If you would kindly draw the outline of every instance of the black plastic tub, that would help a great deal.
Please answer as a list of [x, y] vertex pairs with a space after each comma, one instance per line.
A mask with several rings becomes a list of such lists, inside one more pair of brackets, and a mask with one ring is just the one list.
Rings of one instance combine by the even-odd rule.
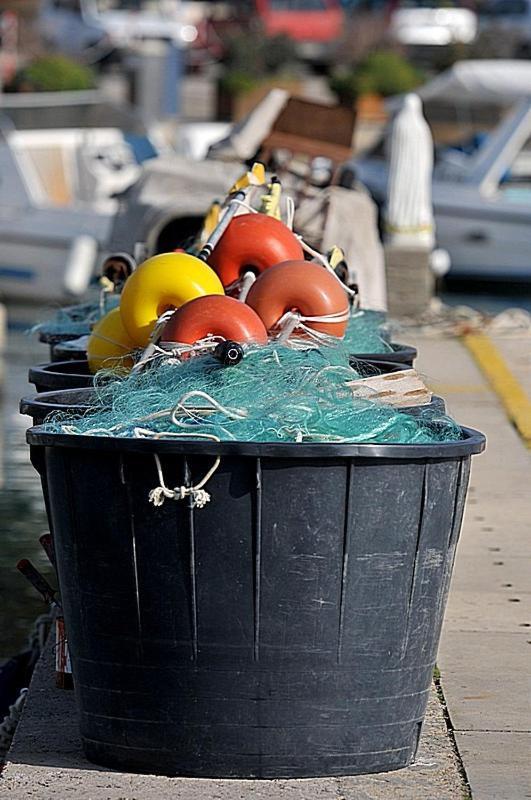
[[50, 357], [53, 361], [56, 347], [69, 341], [77, 339], [80, 337], [80, 333], [64, 332], [62, 333], [52, 332], [44, 330], [40, 330], [38, 334], [39, 341], [50, 346]]
[[[43, 423], [51, 412], [58, 411], [80, 416], [94, 409], [95, 394], [93, 388], [80, 388], [39, 393], [22, 399], [19, 408], [21, 414], [26, 414], [32, 417], [33, 425], [39, 425]], [[422, 406], [410, 406], [398, 410], [417, 416], [424, 413], [428, 410], [442, 414], [446, 412], [444, 398], [434, 395], [430, 403]]]
[[43, 392], [92, 387], [94, 382], [94, 375], [90, 372], [88, 361], [84, 360], [68, 360], [70, 361], [55, 362], [34, 366], [29, 369], [28, 378], [29, 382], [35, 385], [37, 392]]
[[22, 399], [19, 406], [20, 413], [31, 416], [34, 425], [41, 425], [52, 412], [63, 412], [73, 415], [81, 416], [94, 408], [95, 397], [93, 388], [81, 388], [39, 393]]
[[[381, 772], [408, 766], [415, 757], [429, 693], [456, 546], [460, 530], [472, 455], [485, 449], [484, 435], [464, 428], [462, 441], [433, 445], [268, 444], [75, 436], [29, 430], [32, 462], [47, 480], [61, 593], [69, 639], [83, 748], [90, 761], [115, 769], [199, 777], [289, 778]], [[148, 496], [160, 483], [154, 455], [158, 456], [167, 487], [196, 486], [220, 457], [219, 466], [205, 486], [211, 500], [199, 509], [190, 497], [154, 508]]]
[[410, 367], [412, 367], [417, 356], [417, 349], [413, 346], [392, 342], [390, 343], [391, 351], [380, 353], [369, 353], [351, 354], [351, 364], [357, 360], [362, 360], [374, 362], [378, 362], [382, 361], [400, 364]]
[[67, 341], [60, 342], [52, 346], [51, 351], [51, 358], [52, 362], [58, 361], [75, 360], [87, 360], [87, 352], [88, 336], [74, 338]]
[[[22, 399], [19, 406], [20, 413], [31, 417], [33, 425], [42, 425], [50, 415], [55, 412], [65, 413], [69, 415], [82, 416], [96, 409], [94, 388], [81, 388], [39, 393]], [[427, 412], [444, 414], [446, 410], [443, 398], [434, 395], [429, 405], [406, 407], [401, 410], [414, 416], [418, 416]], [[44, 498], [50, 530], [53, 531], [53, 523], [49, 507], [49, 496], [46, 475], [42, 473], [41, 479]], [[398, 370], [403, 369], [400, 365], [392, 365]]]
[[[30, 368], [28, 375], [29, 382], [35, 385], [37, 392], [59, 391], [68, 389], [92, 387], [94, 376], [89, 369], [88, 360], [66, 360], [61, 362], [56, 361], [46, 364], [41, 364]], [[406, 368], [405, 365], [390, 361], [378, 360], [360, 359], [356, 362], [351, 362], [361, 374], [372, 375], [394, 372]]]

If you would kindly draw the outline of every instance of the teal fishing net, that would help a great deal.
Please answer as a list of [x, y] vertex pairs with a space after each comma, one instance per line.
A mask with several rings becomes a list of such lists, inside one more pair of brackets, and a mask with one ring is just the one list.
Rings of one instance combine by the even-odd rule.
[[143, 369], [131, 372], [127, 377], [108, 382], [108, 374], [98, 373], [95, 393], [96, 407], [93, 412], [77, 419], [56, 415], [47, 424], [48, 431], [124, 437], [145, 436], [211, 436], [223, 441], [286, 442], [361, 442], [429, 443], [461, 439], [460, 428], [453, 420], [428, 408], [418, 416], [378, 403], [354, 398], [347, 382], [376, 373], [374, 368], [357, 363], [357, 373], [348, 364], [348, 355], [343, 348], [293, 349], [276, 344], [263, 347], [251, 347], [238, 365], [225, 367], [211, 355], [202, 355], [179, 362], [165, 356], [157, 356]]
[[352, 354], [378, 354], [393, 351], [389, 341], [389, 333], [387, 329], [384, 313], [361, 309], [353, 312], [349, 320], [347, 330], [343, 340], [344, 347]]
[[88, 334], [94, 324], [106, 313], [119, 305], [121, 295], [109, 293], [104, 296], [104, 302], [97, 301], [59, 308], [51, 319], [40, 323], [31, 328], [30, 333], [40, 333], [49, 336], [71, 334], [77, 336]]

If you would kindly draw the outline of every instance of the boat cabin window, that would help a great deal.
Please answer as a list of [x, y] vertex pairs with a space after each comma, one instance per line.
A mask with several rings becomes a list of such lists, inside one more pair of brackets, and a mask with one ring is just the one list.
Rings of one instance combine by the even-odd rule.
[[502, 177], [499, 187], [501, 198], [509, 202], [518, 202], [530, 204], [531, 198], [531, 136], [518, 153]]

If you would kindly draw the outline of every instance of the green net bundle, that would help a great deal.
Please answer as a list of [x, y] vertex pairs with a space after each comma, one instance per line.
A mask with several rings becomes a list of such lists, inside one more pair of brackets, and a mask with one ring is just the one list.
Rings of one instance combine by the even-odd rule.
[[179, 363], [165, 357], [158, 357], [142, 370], [134, 371], [124, 378], [110, 382], [96, 381], [96, 409], [91, 413], [77, 420], [57, 415], [47, 425], [48, 429], [57, 432], [125, 437], [144, 436], [212, 436], [222, 441], [273, 442], [364, 442], [429, 443], [461, 439], [460, 428], [449, 418], [429, 409], [417, 416], [374, 402], [354, 398], [347, 382], [372, 374], [370, 366], [361, 374], [348, 367], [348, 356], [342, 348], [296, 350], [275, 344], [264, 347], [251, 347], [237, 366], [225, 367], [211, 355], [198, 356]]
[[31, 329], [30, 333], [41, 333], [49, 336], [62, 335], [82, 336], [89, 333], [93, 325], [106, 313], [119, 305], [120, 299], [119, 294], [107, 294], [102, 308], [99, 300], [58, 309], [52, 318], [36, 325]]
[[386, 329], [385, 316], [383, 312], [360, 309], [352, 312], [343, 343], [348, 352], [352, 354], [372, 354], [392, 352], [392, 348], [388, 341], [388, 333]]

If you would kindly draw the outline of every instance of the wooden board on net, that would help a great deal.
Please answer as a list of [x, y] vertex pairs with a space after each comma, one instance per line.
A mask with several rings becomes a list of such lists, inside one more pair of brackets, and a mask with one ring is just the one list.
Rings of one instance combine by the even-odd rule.
[[372, 376], [354, 381], [348, 384], [356, 398], [360, 398], [379, 401], [397, 408], [403, 407], [420, 406], [430, 403], [432, 394], [414, 368], [382, 375]]

